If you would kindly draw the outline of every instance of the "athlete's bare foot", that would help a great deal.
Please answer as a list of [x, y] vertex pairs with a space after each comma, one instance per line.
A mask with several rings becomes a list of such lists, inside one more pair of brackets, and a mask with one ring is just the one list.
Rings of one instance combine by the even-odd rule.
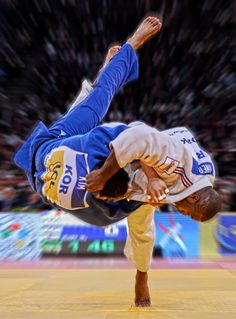
[[149, 17], [145, 18], [138, 28], [134, 33], [132, 37], [127, 40], [127, 44], [128, 43], [136, 50], [140, 49], [145, 43], [153, 37], [160, 31], [162, 24], [160, 20], [158, 18], [149, 16], [151, 17]]
[[103, 67], [105, 67], [109, 62], [114, 55], [120, 50], [121, 46], [119, 45], [115, 45], [113, 46], [109, 49], [104, 62]]
[[135, 293], [135, 305], [138, 307], [149, 307], [151, 306], [151, 302], [148, 285], [148, 277], [147, 272], [141, 272], [137, 270], [136, 276]]

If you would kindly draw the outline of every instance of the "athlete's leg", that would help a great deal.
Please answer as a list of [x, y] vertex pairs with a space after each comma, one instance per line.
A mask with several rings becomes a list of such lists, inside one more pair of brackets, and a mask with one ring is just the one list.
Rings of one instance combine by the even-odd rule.
[[[84, 79], [82, 83], [81, 90], [79, 91], [74, 99], [74, 100], [68, 108], [68, 111], [70, 111], [79, 104], [86, 98], [87, 98], [93, 89], [92, 83], [86, 79]], [[106, 66], [114, 55], [120, 50], [121, 46], [119, 45], [115, 45], [111, 47], [110, 47], [107, 54], [103, 65], [99, 73], [100, 73], [102, 69]]]
[[71, 111], [67, 113], [50, 128], [50, 131], [57, 136], [61, 134], [69, 136], [86, 133], [99, 124], [106, 114], [112, 99], [116, 92], [124, 85], [130, 81], [138, 77], [138, 59], [136, 54], [132, 47], [128, 44], [125, 44], [107, 65], [101, 72], [92, 91], [87, 98], [86, 98], [79, 104], [74, 107]]
[[69, 136], [79, 134], [83, 134], [89, 131], [94, 127], [99, 124], [106, 114], [108, 110], [111, 101], [115, 93], [124, 85], [138, 76], [138, 60], [135, 51], [137, 50], [154, 35], [161, 29], [161, 23], [157, 18], [149, 17], [144, 20], [131, 38], [128, 39], [127, 42], [118, 52], [101, 72], [97, 80], [94, 88], [88, 97], [84, 100], [71, 111], [67, 113], [50, 128], [50, 131], [56, 136], [65, 135]]
[[135, 304], [142, 307], [146, 306], [150, 306], [151, 302], [149, 292], [147, 271], [149, 270], [152, 258], [155, 236], [155, 231], [154, 220], [153, 218], [155, 209], [150, 205], [143, 205], [134, 212], [127, 218], [128, 222], [128, 235], [125, 247], [124, 252], [126, 256], [135, 266], [137, 270], [135, 288]]

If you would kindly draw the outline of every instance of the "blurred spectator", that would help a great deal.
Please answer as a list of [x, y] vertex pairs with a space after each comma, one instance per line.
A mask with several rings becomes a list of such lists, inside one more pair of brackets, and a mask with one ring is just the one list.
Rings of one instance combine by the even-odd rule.
[[40, 197], [40, 195], [36, 193], [32, 193], [30, 191], [27, 195], [26, 201], [25, 202], [25, 206], [20, 210], [25, 212], [27, 211], [31, 212], [35, 212], [45, 210], [51, 209], [51, 207], [46, 204], [44, 204]]
[[[140, 52], [140, 79], [120, 92], [116, 97], [105, 120], [130, 122], [138, 119], [149, 123], [161, 129], [182, 125], [190, 127], [196, 134], [203, 145], [212, 155], [218, 167], [220, 179], [236, 181], [236, 91], [235, 54], [235, 5], [232, 1], [216, 0], [195, 1], [135, 0], [131, 1], [121, 0], [91, 0], [85, 1], [63, 0], [54, 1], [42, 0], [29, 1], [25, 0], [0, 1], [0, 43], [0, 170], [2, 182], [9, 186], [13, 178], [23, 182], [25, 178], [12, 162], [13, 154], [23, 139], [27, 136], [39, 119], [49, 124], [62, 115], [78, 90], [83, 77], [93, 78], [101, 63], [108, 46], [115, 41], [123, 41], [145, 14], [154, 10], [163, 20], [163, 29], [157, 40], [153, 41]], [[235, 187], [226, 185], [228, 196], [232, 202], [235, 197]], [[235, 205], [224, 204], [231, 209], [235, 209]]]
[[8, 212], [12, 210], [13, 208], [17, 206], [19, 202], [18, 201], [16, 191], [13, 187], [5, 187], [1, 192], [0, 209], [0, 211], [4, 212]]

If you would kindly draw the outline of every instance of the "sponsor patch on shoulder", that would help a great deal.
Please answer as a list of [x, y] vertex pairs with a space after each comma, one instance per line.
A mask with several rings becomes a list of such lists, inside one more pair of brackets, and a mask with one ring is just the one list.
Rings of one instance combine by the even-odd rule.
[[196, 175], [210, 175], [214, 176], [214, 167], [212, 163], [211, 162], [207, 162], [199, 163], [193, 157], [192, 173]]

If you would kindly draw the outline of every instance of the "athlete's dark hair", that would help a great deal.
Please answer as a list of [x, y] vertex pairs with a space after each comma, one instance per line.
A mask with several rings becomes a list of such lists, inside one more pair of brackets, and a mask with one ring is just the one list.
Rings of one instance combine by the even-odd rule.
[[106, 183], [102, 191], [99, 192], [100, 197], [101, 196], [114, 198], [123, 196], [127, 191], [128, 189], [129, 179], [130, 181], [128, 173], [123, 169], [120, 169], [117, 173], [112, 176]]

